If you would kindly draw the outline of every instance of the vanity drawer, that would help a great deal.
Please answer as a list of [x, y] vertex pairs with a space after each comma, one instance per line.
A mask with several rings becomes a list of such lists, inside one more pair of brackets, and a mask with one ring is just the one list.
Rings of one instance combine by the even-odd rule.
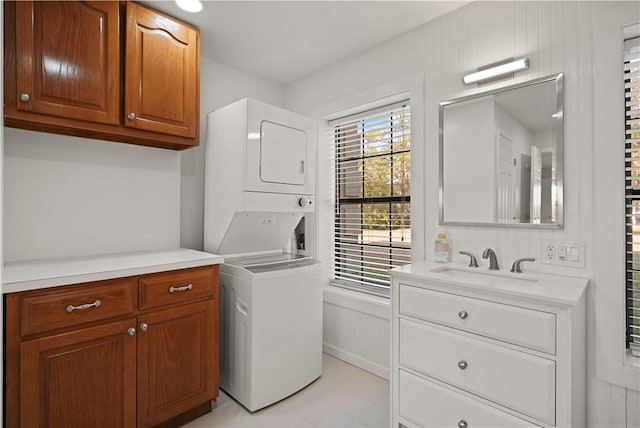
[[214, 296], [215, 284], [217, 277], [217, 273], [218, 265], [198, 268], [194, 268], [149, 275], [140, 278], [139, 283], [139, 308], [143, 310], [186, 302]]
[[400, 291], [399, 308], [401, 314], [457, 328], [499, 340], [552, 354], [556, 352], [556, 318], [555, 314], [498, 303], [400, 284]]
[[40, 291], [26, 292], [19, 297], [20, 317], [21, 322], [20, 331], [23, 336], [71, 326], [75, 327], [80, 324], [134, 313], [136, 306], [136, 294], [135, 279], [127, 278], [118, 279], [59, 287]]
[[452, 427], [461, 426], [476, 427], [533, 427], [538, 426], [468, 397], [448, 388], [441, 386], [399, 369], [399, 417], [412, 422], [417, 427]]
[[401, 319], [399, 327], [399, 354], [400, 366], [412, 369], [490, 400], [550, 424], [555, 424], [555, 362], [539, 357], [461, 335], [450, 329]]

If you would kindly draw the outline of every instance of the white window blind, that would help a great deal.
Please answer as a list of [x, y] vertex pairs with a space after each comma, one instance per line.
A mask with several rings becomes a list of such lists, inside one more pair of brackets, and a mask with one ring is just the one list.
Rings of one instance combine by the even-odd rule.
[[388, 292], [390, 283], [388, 269], [410, 263], [411, 255], [410, 182], [410, 149], [411, 143], [409, 102], [406, 101], [331, 122], [334, 129], [335, 191], [334, 258], [334, 281], [339, 284], [366, 288], [380, 292]]
[[625, 41], [624, 66], [625, 110], [625, 160], [626, 182], [625, 188], [626, 202], [626, 326], [626, 340], [634, 355], [640, 356], [640, 37]]

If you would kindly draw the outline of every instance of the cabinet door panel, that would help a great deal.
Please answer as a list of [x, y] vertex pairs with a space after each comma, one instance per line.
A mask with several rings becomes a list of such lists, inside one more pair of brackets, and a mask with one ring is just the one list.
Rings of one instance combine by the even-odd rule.
[[157, 424], [214, 398], [218, 390], [218, 324], [215, 316], [217, 299], [187, 305], [172, 309], [147, 314], [139, 317], [139, 325], [146, 324], [147, 331], [140, 331], [138, 338], [138, 426], [152, 426]]
[[184, 137], [196, 137], [199, 107], [198, 87], [198, 52], [199, 48], [198, 34], [196, 30], [169, 18], [132, 3], [127, 3], [127, 14], [126, 70], [127, 74], [125, 85], [125, 126]]
[[17, 32], [16, 36], [17, 60], [16, 68], [17, 90], [17, 109], [26, 111], [102, 123], [115, 124], [119, 123], [120, 75], [119, 8], [118, 2], [47, 2], [24, 2], [16, 3]]
[[135, 412], [136, 390], [135, 380], [136, 338], [127, 334], [127, 329], [136, 325], [132, 319], [24, 342], [21, 346], [21, 427], [135, 427]]

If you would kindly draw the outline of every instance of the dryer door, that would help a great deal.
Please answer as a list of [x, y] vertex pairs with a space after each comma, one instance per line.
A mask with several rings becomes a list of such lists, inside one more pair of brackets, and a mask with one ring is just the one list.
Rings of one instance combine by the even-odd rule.
[[305, 176], [307, 144], [307, 136], [304, 131], [290, 127], [267, 121], [262, 121], [260, 133], [260, 178], [262, 182], [299, 185], [305, 185]]

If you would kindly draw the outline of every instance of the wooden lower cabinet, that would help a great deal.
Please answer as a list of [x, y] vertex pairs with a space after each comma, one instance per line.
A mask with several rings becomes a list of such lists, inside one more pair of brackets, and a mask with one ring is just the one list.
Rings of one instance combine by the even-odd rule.
[[139, 392], [138, 409], [138, 427], [153, 426], [184, 412], [204, 402], [217, 395], [218, 387], [217, 375], [218, 371], [217, 347], [212, 338], [218, 337], [217, 330], [217, 322], [214, 318], [214, 301], [210, 300], [152, 313], [139, 317], [138, 350], [138, 368], [137, 375]]
[[[218, 309], [218, 266], [209, 266], [148, 275], [16, 293], [5, 295], [6, 330], [5, 335], [5, 428], [60, 427], [125, 428], [163, 426], [178, 426], [211, 409], [210, 402], [218, 396]], [[167, 296], [157, 289], [149, 302], [154, 309], [140, 310], [138, 306], [138, 294], [146, 294], [146, 283], [160, 284]], [[114, 286], [131, 288], [122, 293], [128, 304], [112, 298]], [[29, 326], [46, 324], [46, 318], [57, 321], [52, 329], [43, 328], [35, 330]], [[53, 302], [48, 306], [49, 313], [39, 309], [45, 301]], [[65, 315], [74, 320], [73, 324], [59, 322]]]
[[20, 425], [24, 427], [136, 427], [136, 422], [136, 365], [136, 337], [128, 334], [128, 329], [135, 326], [135, 318], [28, 341], [21, 344], [20, 385]]

